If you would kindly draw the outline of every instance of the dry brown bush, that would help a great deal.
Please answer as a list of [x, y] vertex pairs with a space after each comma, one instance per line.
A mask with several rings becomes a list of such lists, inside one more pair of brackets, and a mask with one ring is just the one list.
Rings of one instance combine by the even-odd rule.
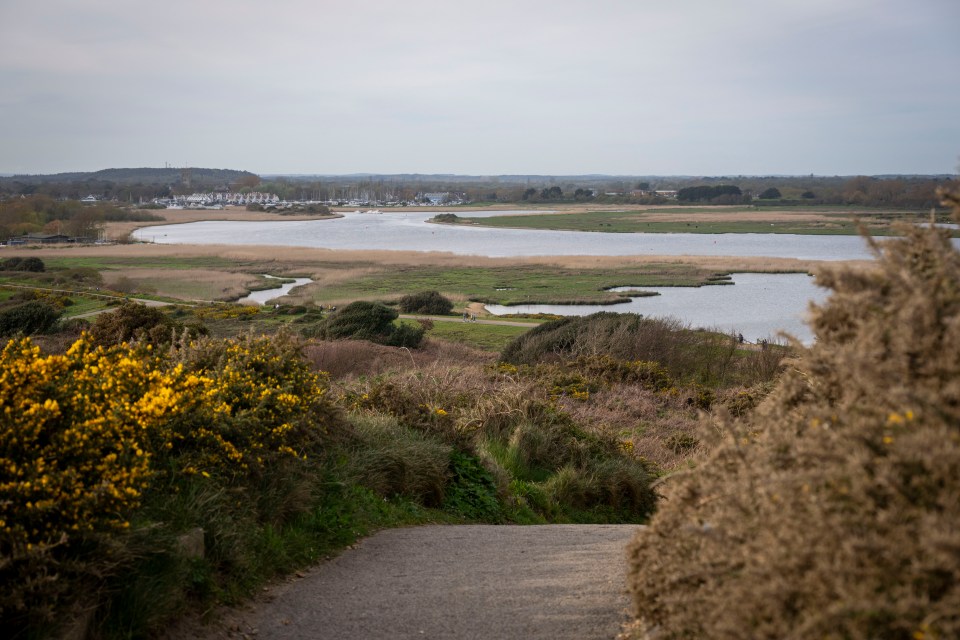
[[[879, 256], [874, 270], [832, 270], [818, 279], [835, 292], [823, 306], [814, 310], [812, 325], [818, 341], [793, 361], [773, 393], [745, 420], [712, 424], [721, 437], [706, 462], [693, 472], [672, 479], [669, 495], [648, 529], [638, 534], [630, 549], [630, 581], [637, 611], [636, 636], [654, 638], [784, 638], [919, 639], [960, 637], [960, 254], [943, 229], [903, 228], [904, 238], [874, 245]], [[948, 199], [960, 221], [960, 200], [956, 194]]]
[[394, 370], [411, 368], [415, 370], [432, 362], [465, 363], [486, 363], [492, 361], [493, 355], [466, 346], [439, 340], [427, 339], [415, 350], [386, 346], [360, 340], [315, 341], [305, 347], [304, 352], [314, 369], [328, 372], [333, 379], [348, 377], [373, 376]]

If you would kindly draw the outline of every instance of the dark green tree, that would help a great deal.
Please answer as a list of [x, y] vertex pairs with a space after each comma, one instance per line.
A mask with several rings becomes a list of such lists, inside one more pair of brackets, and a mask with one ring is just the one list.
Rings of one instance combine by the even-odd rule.
[[760, 199], [778, 199], [782, 198], [781, 192], [775, 187], [770, 187], [761, 192], [758, 197]]

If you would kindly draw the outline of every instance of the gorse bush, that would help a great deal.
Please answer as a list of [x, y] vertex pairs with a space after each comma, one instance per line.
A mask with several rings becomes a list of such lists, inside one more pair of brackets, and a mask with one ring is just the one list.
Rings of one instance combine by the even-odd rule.
[[400, 309], [403, 313], [411, 313], [437, 315], [446, 315], [450, 314], [454, 306], [453, 302], [436, 291], [427, 291], [406, 295], [400, 298], [398, 305]]
[[[239, 560], [263, 526], [285, 522], [311, 505], [310, 474], [343, 425], [339, 412], [326, 397], [325, 378], [310, 371], [294, 342], [286, 337], [203, 340], [157, 354], [147, 345], [98, 347], [85, 335], [64, 354], [45, 356], [27, 340], [11, 341], [0, 355], [0, 405], [4, 412], [0, 437], [0, 628], [36, 629], [61, 618], [87, 582], [103, 585], [128, 573], [145, 556], [129, 549], [141, 537], [174, 540], [177, 528], [203, 526], [210, 531], [212, 563], [227, 576], [250, 569]], [[149, 551], [168, 558], [174, 549], [159, 547]], [[204, 496], [190, 507], [178, 496]], [[246, 531], [243, 545], [237, 541], [237, 526]], [[189, 582], [174, 587], [189, 590]]]
[[[833, 269], [817, 277], [834, 294], [815, 312], [811, 323], [818, 341], [791, 363], [774, 392], [748, 418], [721, 424], [725, 434], [706, 463], [667, 486], [670, 498], [632, 545], [630, 578], [639, 619], [637, 632], [660, 638], [788, 638], [915, 639], [960, 637], [960, 502], [960, 253], [951, 242], [948, 231], [932, 228], [903, 227], [903, 237], [875, 244], [876, 268], [860, 271]], [[960, 199], [954, 194], [947, 198], [960, 221]]]
[[[186, 329], [184, 325], [174, 320], [157, 307], [151, 307], [135, 302], [125, 302], [118, 308], [108, 313], [98, 314], [89, 331], [91, 340], [95, 343], [105, 346], [137, 341], [156, 346], [169, 343]], [[193, 326], [186, 330], [194, 336], [206, 333], [202, 326]]]
[[329, 339], [354, 339], [367, 340], [391, 346], [414, 348], [418, 347], [425, 333], [422, 327], [403, 324], [398, 325], [394, 324], [399, 314], [385, 305], [367, 301], [356, 301], [338, 310], [327, 319], [320, 332], [322, 337]]
[[29, 335], [48, 332], [55, 326], [62, 313], [62, 309], [45, 301], [33, 300], [18, 304], [0, 305], [0, 337], [12, 336], [18, 334]]

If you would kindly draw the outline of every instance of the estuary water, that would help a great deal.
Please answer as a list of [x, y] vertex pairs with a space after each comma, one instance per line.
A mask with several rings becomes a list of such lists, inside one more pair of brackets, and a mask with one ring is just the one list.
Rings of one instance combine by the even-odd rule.
[[[863, 240], [856, 236], [824, 236], [781, 234], [654, 234], [507, 229], [435, 224], [425, 222], [442, 211], [419, 212], [349, 213], [338, 219], [299, 221], [212, 221], [141, 228], [133, 236], [140, 241], [170, 244], [210, 244], [290, 246], [354, 250], [364, 249], [449, 252], [460, 255], [503, 257], [566, 255], [687, 255], [781, 257], [811, 260], [847, 260], [872, 258]], [[544, 212], [489, 211], [463, 214], [476, 217], [523, 213], [532, 214]]]
[[[355, 250], [365, 249], [451, 252], [455, 254], [500, 257], [579, 255], [683, 255], [777, 257], [829, 261], [873, 258], [859, 236], [829, 236], [774, 234], [650, 234], [504, 229], [426, 223], [428, 219], [444, 211], [421, 212], [347, 213], [342, 218], [310, 221], [256, 222], [215, 221], [142, 228], [133, 235], [141, 241], [171, 244], [273, 245]], [[628, 303], [609, 306], [580, 306], [546, 305], [502, 308], [492, 305], [487, 308], [494, 313], [543, 312], [581, 316], [601, 310], [676, 317], [688, 325], [740, 333], [751, 342], [775, 337], [782, 330], [810, 344], [814, 337], [803, 322], [810, 302], [823, 300], [827, 293], [814, 285], [811, 277], [801, 274], [741, 274], [733, 274], [734, 286], [674, 287], [649, 288], [661, 295], [634, 299]], [[544, 213], [535, 211], [458, 212], [473, 217]]]
[[714, 329], [729, 333], [741, 333], [748, 342], [776, 339], [780, 330], [807, 344], [813, 343], [813, 334], [805, 323], [809, 304], [822, 302], [827, 298], [828, 291], [815, 285], [812, 277], [804, 274], [776, 274], [736, 273], [731, 275], [734, 285], [714, 285], [699, 287], [620, 287], [612, 290], [638, 290], [655, 292], [660, 295], [631, 298], [630, 302], [612, 305], [486, 305], [487, 310], [496, 315], [524, 313], [550, 313], [560, 315], [588, 315], [599, 311], [630, 312], [652, 317], [674, 317], [694, 328]]
[[[293, 288], [313, 282], [311, 278], [294, 278], [292, 282], [288, 282], [281, 284], [275, 288], [260, 290], [251, 292], [247, 297], [237, 300], [238, 303], [245, 304], [265, 305], [267, 302], [283, 296], [290, 292]], [[280, 278], [267, 274], [262, 274], [262, 277], [273, 280], [287, 280], [284, 278]]]

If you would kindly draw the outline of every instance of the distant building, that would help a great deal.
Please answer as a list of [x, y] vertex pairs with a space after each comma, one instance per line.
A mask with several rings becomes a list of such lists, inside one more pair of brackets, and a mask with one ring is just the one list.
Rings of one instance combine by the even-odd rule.
[[70, 243], [76, 241], [76, 239], [66, 235], [60, 234], [51, 234], [31, 233], [23, 236], [15, 237], [9, 239], [7, 245], [50, 244]]
[[433, 193], [422, 193], [422, 199], [428, 200], [432, 204], [441, 204], [449, 199], [450, 193], [448, 192], [437, 192]]

